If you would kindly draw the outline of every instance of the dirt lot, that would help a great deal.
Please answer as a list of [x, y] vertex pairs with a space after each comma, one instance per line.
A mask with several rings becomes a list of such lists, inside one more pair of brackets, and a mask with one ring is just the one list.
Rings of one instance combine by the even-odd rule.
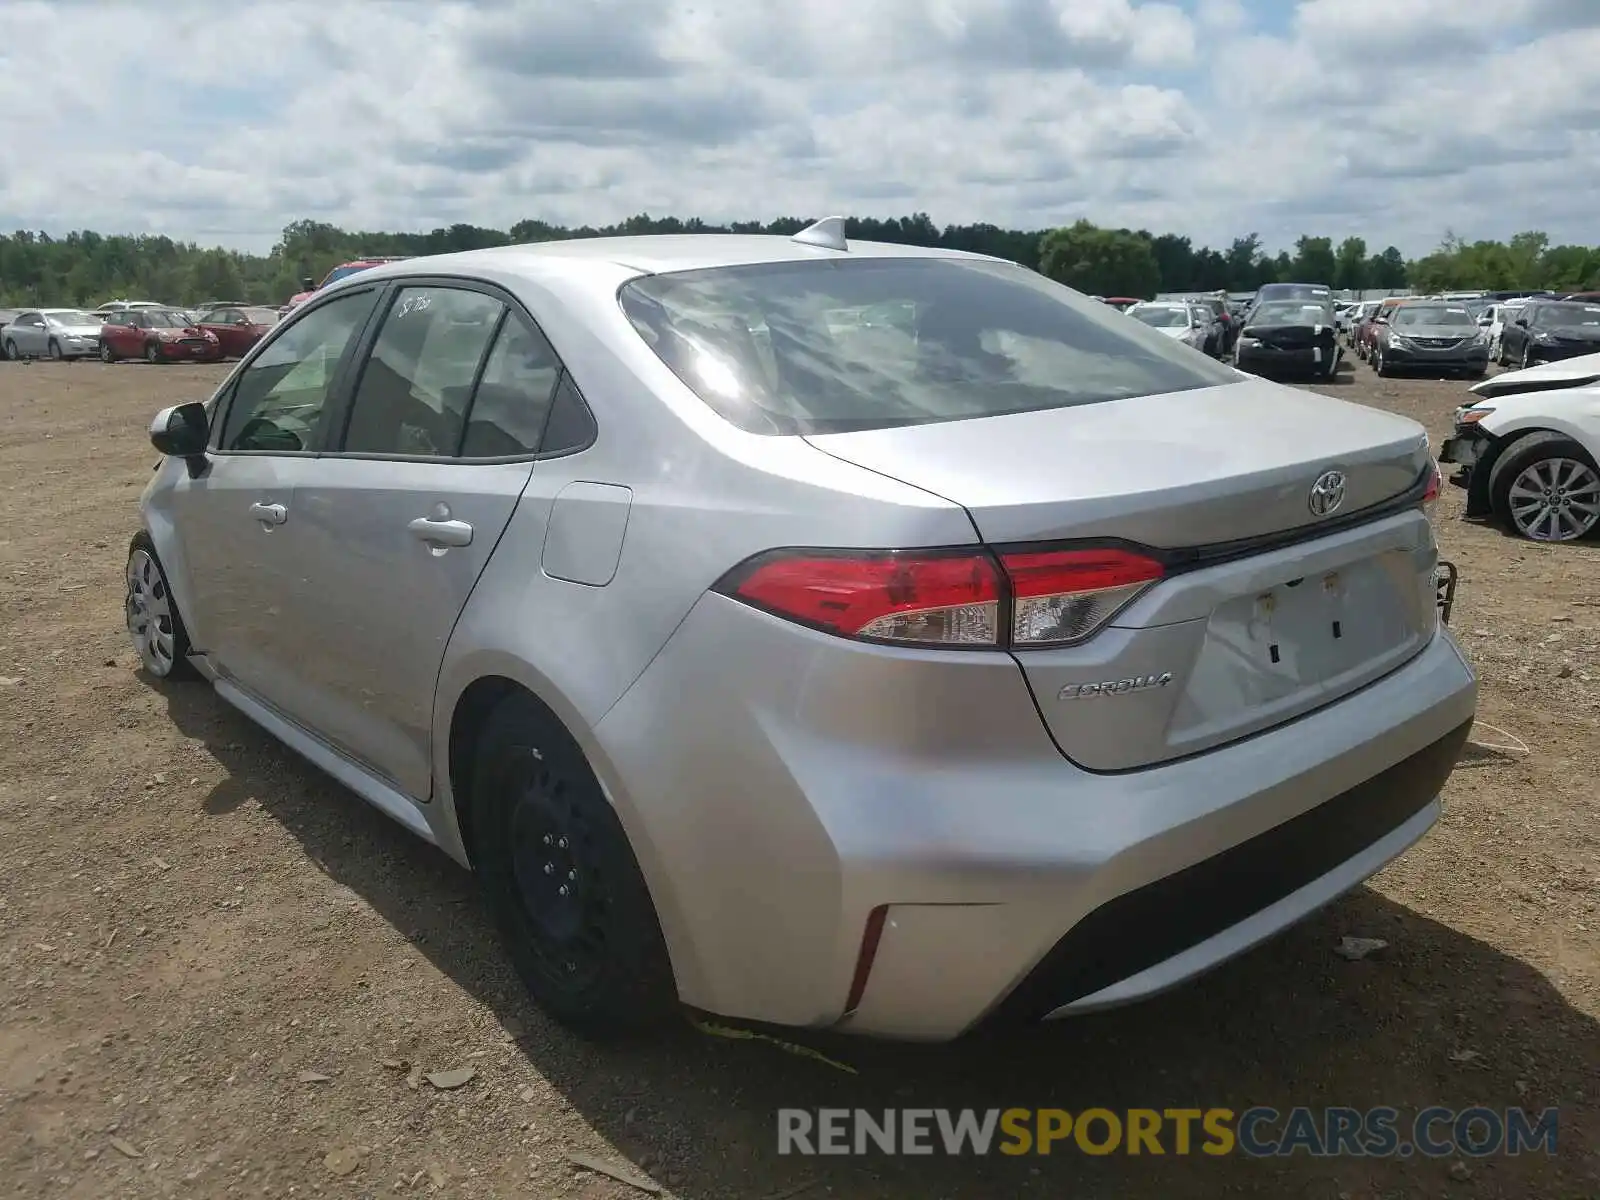
[[[1303, 927], [1193, 986], [1141, 1008], [939, 1049], [809, 1039], [860, 1072], [852, 1075], [762, 1042], [725, 1040], [690, 1029], [655, 1046], [593, 1049], [551, 1026], [520, 997], [464, 873], [292, 756], [198, 685], [156, 686], [139, 674], [121, 625], [122, 562], [154, 457], [144, 431], [159, 405], [207, 395], [221, 368], [0, 364], [0, 449], [14, 521], [0, 538], [0, 754], [0, 1195], [633, 1197], [643, 1192], [572, 1163], [571, 1155], [635, 1164], [674, 1197], [1274, 1196], [1556, 1198], [1600, 1195], [1600, 546], [1539, 548], [1460, 521], [1460, 493], [1446, 488], [1439, 536], [1464, 576], [1454, 624], [1482, 672], [1482, 718], [1530, 746], [1529, 757], [1473, 752], [1449, 784], [1442, 826], [1376, 881]], [[1559, 1154], [1473, 1161], [1087, 1157], [1073, 1150], [1042, 1159], [778, 1158], [774, 1110], [781, 1106], [1229, 1106], [1561, 1106]], [[1441, 437], [1463, 384], [1380, 381], [1360, 364], [1324, 391], [1415, 416]], [[1357, 963], [1332, 952], [1341, 934], [1385, 938], [1387, 951]], [[442, 1091], [414, 1074], [472, 1066], [476, 1079]]]

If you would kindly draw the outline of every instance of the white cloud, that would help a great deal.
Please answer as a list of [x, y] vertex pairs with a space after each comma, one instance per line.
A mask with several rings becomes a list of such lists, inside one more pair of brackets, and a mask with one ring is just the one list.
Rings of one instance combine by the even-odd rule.
[[0, 111], [31, 136], [0, 138], [0, 228], [151, 230], [263, 250], [287, 222], [307, 215], [352, 227], [423, 229], [459, 221], [504, 227], [524, 217], [597, 225], [642, 211], [719, 219], [850, 211], [1035, 228], [1077, 219], [1179, 232], [1215, 245], [1255, 230], [1274, 248], [1307, 231], [1425, 252], [1448, 227], [1471, 238], [1542, 226], [1558, 241], [1593, 239], [1591, 198], [1600, 186], [1599, 0], [1496, 0], [1492, 14], [1456, 0], [1303, 0], [1288, 14], [1273, 0], [815, 0], [787, 7], [720, 0], [337, 0], [239, 0], [227, 5], [168, 0], [160, 23], [111, 21], [117, 0], [7, 0], [0, 30]]

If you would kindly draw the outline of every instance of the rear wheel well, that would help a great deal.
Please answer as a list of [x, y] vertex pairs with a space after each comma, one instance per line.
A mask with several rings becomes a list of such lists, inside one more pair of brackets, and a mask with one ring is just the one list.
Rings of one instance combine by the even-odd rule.
[[478, 740], [490, 714], [507, 698], [520, 693], [537, 702], [552, 721], [559, 723], [553, 714], [521, 684], [503, 676], [487, 676], [476, 680], [458, 697], [451, 721], [449, 739], [449, 775], [455, 813], [463, 849], [470, 862], [473, 844], [471, 824], [471, 793]]

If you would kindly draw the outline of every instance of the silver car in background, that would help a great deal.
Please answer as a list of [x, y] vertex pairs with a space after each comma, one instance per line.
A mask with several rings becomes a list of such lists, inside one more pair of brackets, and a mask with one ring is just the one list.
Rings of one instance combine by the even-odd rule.
[[74, 309], [48, 308], [20, 311], [16, 317], [0, 331], [0, 353], [13, 360], [25, 358], [74, 359], [98, 356], [100, 340], [101, 322], [90, 313]]
[[1152, 301], [1139, 303], [1126, 310], [1126, 314], [1164, 335], [1202, 352], [1211, 353], [1218, 337], [1219, 329], [1211, 308], [1196, 303]]
[[618, 237], [491, 249], [379, 266], [319, 291], [253, 348], [211, 399], [159, 413], [151, 440], [167, 456], [145, 491], [127, 568], [127, 625], [150, 676], [203, 675], [229, 704], [475, 873], [519, 972], [546, 1011], [593, 1036], [634, 1030], [688, 1007], [728, 1017], [908, 1038], [949, 1039], [982, 1021], [1063, 1016], [1148, 997], [1231, 958], [1355, 887], [1428, 831], [1475, 710], [1475, 676], [1441, 623], [1429, 509], [1439, 484], [1423, 428], [1396, 415], [1251, 378], [1014, 263], [951, 251], [849, 241], [836, 217], [794, 236]]

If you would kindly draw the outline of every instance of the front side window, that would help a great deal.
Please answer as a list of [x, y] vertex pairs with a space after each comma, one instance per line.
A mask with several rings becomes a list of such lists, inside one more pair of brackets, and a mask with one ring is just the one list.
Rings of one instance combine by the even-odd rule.
[[220, 447], [221, 451], [299, 452], [317, 449], [317, 430], [336, 378], [337, 369], [353, 337], [364, 326], [376, 301], [377, 292], [367, 289], [338, 297], [297, 319], [269, 342], [242, 372], [228, 408]]
[[[1021, 267], [984, 260], [928, 258], [869, 259], [769, 264], [658, 274], [631, 281], [620, 292], [620, 304], [636, 331], [684, 384], [725, 419], [750, 432], [778, 434], [845, 432], [1067, 407], [1240, 382], [1232, 369], [1199, 357], [1173, 340]], [[899, 313], [900, 320], [875, 319], [879, 313]]]
[[499, 300], [479, 292], [447, 287], [404, 287], [395, 294], [356, 388], [342, 449], [346, 452], [435, 456], [453, 456], [459, 452], [474, 382], [506, 307]]

